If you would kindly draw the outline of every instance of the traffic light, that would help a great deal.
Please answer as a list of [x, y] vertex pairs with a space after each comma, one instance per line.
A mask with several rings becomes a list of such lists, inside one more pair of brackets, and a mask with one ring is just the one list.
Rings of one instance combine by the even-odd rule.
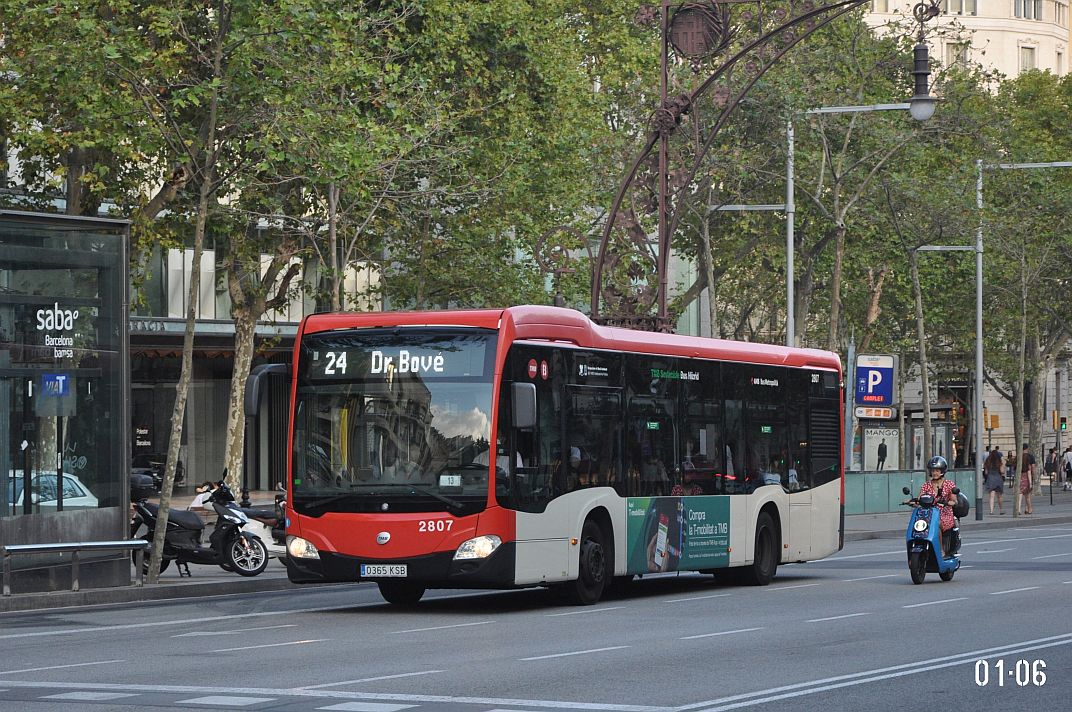
[[1063, 431], [1067, 430], [1067, 419], [1064, 415], [1060, 417], [1059, 430]]
[[1054, 430], [1058, 430], [1058, 414], [1057, 410], [1052, 410], [1051, 413], [1052, 426]]
[[993, 430], [999, 429], [1000, 425], [1000, 421], [999, 414], [993, 414], [991, 417], [992, 419], [990, 428]]

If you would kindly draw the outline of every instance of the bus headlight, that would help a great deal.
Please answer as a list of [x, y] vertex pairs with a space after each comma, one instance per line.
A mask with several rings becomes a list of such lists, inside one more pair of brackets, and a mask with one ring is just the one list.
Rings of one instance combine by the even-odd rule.
[[316, 547], [310, 542], [302, 538], [294, 536], [287, 536], [287, 547], [288, 555], [295, 558], [315, 559], [319, 559], [319, 553]]
[[492, 554], [502, 543], [500, 537], [493, 535], [484, 535], [465, 541], [457, 550], [453, 558], [457, 560], [483, 559]]

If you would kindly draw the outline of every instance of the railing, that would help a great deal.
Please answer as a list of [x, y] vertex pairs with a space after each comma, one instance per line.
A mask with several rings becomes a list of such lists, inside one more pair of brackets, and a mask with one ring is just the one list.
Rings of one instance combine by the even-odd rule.
[[0, 554], [3, 558], [2, 565], [2, 596], [11, 596], [10, 586], [12, 571], [11, 561], [12, 556], [22, 554], [71, 553], [71, 591], [79, 591], [79, 553], [83, 551], [103, 551], [129, 549], [135, 552], [136, 586], [143, 586], [143, 569], [144, 553], [150, 542], [136, 539], [134, 540], [78, 542], [17, 545], [0, 545]]
[[[846, 473], [845, 484], [845, 511], [846, 515], [886, 513], [904, 511], [900, 504], [904, 497], [901, 490], [903, 486], [908, 486], [913, 493], [918, 492], [919, 487], [925, 480], [925, 474], [920, 470], [896, 470], [879, 472], [863, 472], [853, 471]], [[974, 505], [975, 481], [975, 473], [973, 469], [950, 469], [945, 477], [954, 481]]]

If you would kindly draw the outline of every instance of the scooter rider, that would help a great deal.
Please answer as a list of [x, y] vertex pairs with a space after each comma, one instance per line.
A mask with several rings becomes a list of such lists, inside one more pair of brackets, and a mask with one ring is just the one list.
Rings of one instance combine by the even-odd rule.
[[919, 494], [914, 500], [907, 500], [905, 504], [912, 503], [924, 495], [931, 495], [940, 509], [940, 517], [941, 541], [943, 549], [942, 556], [947, 557], [958, 549], [957, 542], [950, 541], [952, 551], [947, 553], [946, 533], [956, 527], [956, 519], [953, 512], [953, 507], [957, 502], [957, 496], [952, 492], [956, 486], [952, 480], [944, 479], [949, 465], [943, 456], [935, 456], [930, 459], [927, 466], [928, 480], [922, 484]]

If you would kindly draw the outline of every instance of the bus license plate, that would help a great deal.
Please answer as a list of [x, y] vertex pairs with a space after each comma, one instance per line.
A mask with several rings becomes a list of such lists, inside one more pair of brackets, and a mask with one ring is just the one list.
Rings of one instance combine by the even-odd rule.
[[406, 564], [360, 564], [360, 577], [406, 577], [408, 573]]

